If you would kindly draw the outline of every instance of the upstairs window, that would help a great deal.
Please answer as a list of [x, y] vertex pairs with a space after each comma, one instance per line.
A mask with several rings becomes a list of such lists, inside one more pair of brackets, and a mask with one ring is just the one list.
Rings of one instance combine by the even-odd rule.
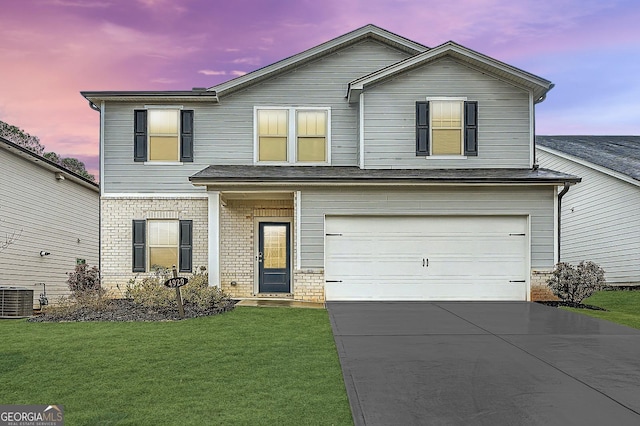
[[288, 111], [276, 109], [264, 109], [257, 111], [258, 131], [258, 143], [259, 151], [258, 160], [264, 162], [288, 162]]
[[256, 135], [255, 148], [255, 159], [257, 163], [263, 163], [304, 164], [308, 165], [325, 164], [330, 163], [330, 108], [299, 108], [261, 107], [256, 109], [255, 118]]
[[477, 156], [477, 102], [451, 98], [431, 99], [425, 102], [416, 102], [416, 156], [422, 156], [456, 157], [463, 156]]
[[179, 161], [179, 110], [172, 110], [154, 109], [148, 111], [148, 133], [149, 137], [148, 150], [148, 161]]
[[134, 162], [163, 163], [193, 162], [193, 122], [194, 112], [190, 110], [181, 110], [177, 108], [150, 108], [134, 111]]
[[463, 101], [431, 101], [430, 105], [431, 117], [431, 138], [432, 142], [431, 155], [462, 155], [462, 115]]
[[327, 119], [327, 111], [320, 111], [297, 111], [297, 119], [296, 123], [297, 133], [297, 144], [296, 149], [298, 162], [326, 162], [327, 146], [327, 127], [326, 123]]

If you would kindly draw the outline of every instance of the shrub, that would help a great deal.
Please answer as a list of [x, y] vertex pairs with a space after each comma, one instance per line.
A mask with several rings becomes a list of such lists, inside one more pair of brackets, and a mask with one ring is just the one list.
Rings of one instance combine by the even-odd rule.
[[68, 277], [67, 282], [70, 290], [72, 294], [76, 299], [98, 297], [102, 296], [103, 292], [101, 286], [98, 267], [94, 266], [90, 268], [87, 264], [79, 264], [81, 265], [76, 265], [75, 270], [67, 273]]
[[581, 261], [576, 268], [568, 263], [561, 262], [557, 264], [551, 277], [547, 283], [554, 295], [567, 302], [580, 303], [586, 298], [604, 287], [606, 283], [604, 275], [604, 270], [596, 264], [590, 261], [585, 262]]
[[164, 286], [164, 279], [156, 276], [152, 277], [146, 277], [139, 281], [133, 279], [128, 282], [126, 293], [126, 297], [133, 300], [136, 303], [146, 307], [161, 308], [177, 307], [175, 296], [175, 291]]
[[[164, 286], [165, 279], [157, 275], [152, 277], [146, 277], [139, 281], [132, 279], [127, 286], [126, 297], [143, 306], [155, 308], [173, 308], [177, 309], [176, 296], [175, 290]], [[199, 310], [205, 310], [231, 303], [231, 298], [219, 289], [208, 285], [208, 274], [205, 267], [201, 267], [196, 270], [186, 286], [181, 287], [181, 293], [183, 301], [185, 305], [190, 305]]]
[[189, 280], [188, 284], [181, 288], [182, 292], [182, 296], [184, 301], [204, 310], [223, 304], [230, 301], [229, 296], [216, 287], [210, 287], [208, 284], [208, 274], [201, 268], [199, 272], [197, 271]]

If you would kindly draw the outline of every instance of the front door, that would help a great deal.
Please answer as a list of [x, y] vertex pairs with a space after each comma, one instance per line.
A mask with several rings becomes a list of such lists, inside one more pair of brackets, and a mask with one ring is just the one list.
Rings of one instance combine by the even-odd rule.
[[290, 223], [286, 222], [259, 222], [259, 236], [258, 253], [259, 293], [274, 293], [279, 292], [286, 293], [290, 293]]

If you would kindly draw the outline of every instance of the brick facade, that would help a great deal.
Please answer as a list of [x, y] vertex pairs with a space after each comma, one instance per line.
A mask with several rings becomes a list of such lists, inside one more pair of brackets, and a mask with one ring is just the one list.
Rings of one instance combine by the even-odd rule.
[[149, 272], [143, 273], [132, 273], [132, 220], [161, 219], [193, 220], [193, 255], [192, 264], [194, 268], [208, 265], [208, 202], [206, 198], [155, 198], [111, 197], [101, 199], [101, 263], [100, 267], [103, 285], [107, 288], [113, 290], [116, 295], [123, 295], [127, 284], [130, 279], [153, 275]]
[[[235, 297], [255, 297], [256, 293], [254, 285], [255, 279], [255, 224], [256, 218], [263, 217], [284, 218], [291, 219], [293, 215], [293, 204], [291, 200], [228, 200], [220, 210], [220, 244], [221, 250], [220, 254], [221, 286], [224, 291]], [[291, 232], [295, 234], [292, 225]]]
[[552, 271], [550, 270], [532, 270], [531, 275], [531, 301], [555, 301], [559, 300], [551, 291], [547, 285], [547, 280], [551, 277]]

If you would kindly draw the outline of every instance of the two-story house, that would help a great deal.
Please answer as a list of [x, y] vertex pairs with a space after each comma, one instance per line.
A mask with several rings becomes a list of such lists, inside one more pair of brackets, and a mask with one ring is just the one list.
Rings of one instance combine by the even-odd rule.
[[155, 267], [176, 264], [183, 274], [207, 265], [211, 283], [238, 297], [288, 297], [298, 300], [528, 300], [555, 264], [558, 189], [580, 181], [576, 176], [536, 168], [534, 150], [534, 109], [552, 87], [551, 82], [449, 41], [431, 49], [370, 24], [264, 68], [207, 89], [153, 92], [82, 92], [93, 108], [100, 112], [102, 274], [105, 285], [124, 285], [129, 278], [150, 273]]

